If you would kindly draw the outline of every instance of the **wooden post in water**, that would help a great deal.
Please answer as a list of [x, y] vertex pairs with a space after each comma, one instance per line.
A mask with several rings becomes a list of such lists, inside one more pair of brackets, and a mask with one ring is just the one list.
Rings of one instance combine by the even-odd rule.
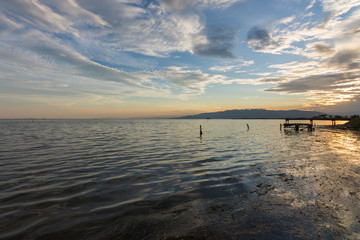
[[200, 137], [201, 137], [203, 133], [202, 132], [202, 126], [200, 124]]
[[280, 122], [280, 131], [282, 131], [282, 124]]
[[247, 124], [246, 123], [247, 127], [247, 131], [249, 131], [249, 125]]

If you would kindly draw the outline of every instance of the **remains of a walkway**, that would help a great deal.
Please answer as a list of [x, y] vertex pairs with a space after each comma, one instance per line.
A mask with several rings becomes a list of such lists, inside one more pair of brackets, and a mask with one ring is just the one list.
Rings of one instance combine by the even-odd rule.
[[[296, 131], [307, 129], [309, 131], [313, 131], [315, 130], [314, 125], [314, 120], [320, 120], [324, 121], [324, 120], [328, 121], [332, 121], [332, 125], [334, 126], [336, 125], [336, 121], [343, 121], [348, 119], [340, 118], [320, 118], [314, 117], [316, 118], [286, 118], [284, 124], [280, 124], [280, 130], [282, 130], [282, 128], [286, 129], [293, 129]], [[298, 123], [290, 122], [295, 120], [298, 121], [305, 121], [307, 120], [311, 122], [309, 123], [302, 123], [296, 122]]]

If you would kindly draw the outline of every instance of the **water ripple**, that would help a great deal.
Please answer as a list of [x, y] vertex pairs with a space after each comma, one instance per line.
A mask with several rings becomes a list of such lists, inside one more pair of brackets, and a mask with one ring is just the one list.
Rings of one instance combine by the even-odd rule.
[[[352, 152], [351, 159], [359, 159], [358, 136], [331, 132], [300, 133], [296, 135], [289, 133], [283, 133], [278, 130], [279, 121], [246, 121], [251, 124], [251, 131], [247, 132], [244, 121], [188, 120], [9, 120], [2, 120], [0, 127], [0, 238], [7, 239], [65, 239], [110, 239], [116, 236], [120, 239], [126, 239], [127, 233], [131, 231], [131, 222], [146, 219], [146, 224], [165, 217], [167, 211], [177, 216], [191, 208], [201, 212], [202, 207], [196, 207], [199, 200], [204, 202], [240, 199], [244, 202], [252, 193], [262, 194], [270, 189], [269, 177], [290, 182], [296, 174], [287, 178], [277, 172], [285, 166], [295, 166], [311, 159], [321, 159], [330, 150], [338, 153], [339, 158]], [[204, 134], [201, 139], [198, 135], [198, 127], [201, 123]], [[338, 134], [337, 141], [332, 141], [332, 134]], [[267, 176], [259, 182], [259, 175]], [[157, 239], [146, 235], [143, 239]], [[356, 184], [356, 180], [351, 180], [352, 184]]]

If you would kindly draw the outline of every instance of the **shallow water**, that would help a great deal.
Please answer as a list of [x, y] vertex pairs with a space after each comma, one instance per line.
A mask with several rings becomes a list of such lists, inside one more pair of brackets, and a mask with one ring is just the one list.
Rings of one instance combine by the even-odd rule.
[[[279, 131], [280, 120], [0, 120], [0, 239], [227, 239], [315, 239], [360, 239], [360, 148], [358, 132], [324, 128], [319, 128], [314, 132]], [[199, 137], [199, 125], [202, 125], [203, 135]], [[249, 132], [245, 124], [250, 126]]]

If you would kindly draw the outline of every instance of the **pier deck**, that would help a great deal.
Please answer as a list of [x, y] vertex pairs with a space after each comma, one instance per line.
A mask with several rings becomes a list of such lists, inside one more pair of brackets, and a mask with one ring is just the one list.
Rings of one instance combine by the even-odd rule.
[[285, 124], [280, 124], [280, 128], [281, 130], [283, 126], [284, 130], [286, 128], [291, 128], [295, 130], [295, 131], [299, 131], [301, 128], [301, 130], [306, 129], [309, 131], [313, 131], [314, 130], [313, 119], [308, 119], [310, 120], [310, 124], [302, 123], [290, 123], [290, 119], [289, 118], [285, 119]]
[[286, 128], [292, 128], [296, 130], [297, 131], [299, 131], [301, 129], [307, 129], [308, 131], [312, 131], [314, 130], [313, 125], [313, 124], [296, 123], [287, 123], [283, 124], [283, 127]]

